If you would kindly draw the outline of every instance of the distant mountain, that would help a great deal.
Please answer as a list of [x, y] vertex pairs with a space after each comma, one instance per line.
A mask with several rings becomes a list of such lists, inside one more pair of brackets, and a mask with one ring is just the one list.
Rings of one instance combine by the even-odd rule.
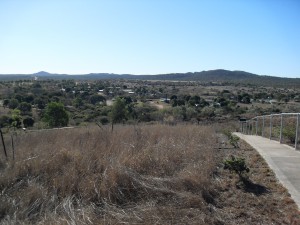
[[58, 74], [53, 74], [43, 71], [41, 71], [37, 73], [32, 74], [35, 76], [54, 76]]
[[220, 69], [216, 70], [212, 70], [199, 72], [177, 73], [166, 74], [148, 75], [115, 74], [109, 73], [94, 73], [77, 75], [59, 74], [54, 74], [43, 71], [37, 73], [31, 74], [6, 74], [0, 75], [0, 80], [19, 80], [34, 79], [36, 76], [39, 79], [64, 79], [87, 80], [112, 79], [124, 79], [147, 80], [159, 80], [190, 81], [211, 82], [232, 83], [237, 84], [237, 83], [257, 85], [264, 86], [279, 86], [300, 87], [300, 78], [288, 78], [269, 76], [264, 76], [246, 72], [242, 71], [232, 71]]

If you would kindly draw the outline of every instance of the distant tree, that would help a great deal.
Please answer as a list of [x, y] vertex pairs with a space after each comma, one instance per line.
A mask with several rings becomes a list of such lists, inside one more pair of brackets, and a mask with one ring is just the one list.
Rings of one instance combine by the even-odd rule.
[[4, 107], [8, 107], [9, 105], [9, 101], [10, 103], [9, 99], [4, 99], [3, 101], [3, 105]]
[[73, 100], [73, 105], [77, 108], [79, 108], [84, 105], [84, 102], [82, 98], [80, 97], [78, 97]]
[[12, 110], [12, 115], [10, 121], [11, 126], [13, 127], [20, 128], [22, 123], [21, 111], [17, 109], [13, 109], [15, 110]]
[[245, 96], [244, 98], [243, 96], [242, 102], [246, 104], [250, 104], [251, 101], [249, 96]]
[[127, 111], [126, 108], [126, 104], [125, 99], [123, 99], [119, 97], [117, 97], [112, 107], [111, 114], [110, 112], [111, 120], [114, 124], [115, 123], [121, 122], [125, 120], [126, 118]]
[[32, 103], [34, 100], [34, 96], [30, 94], [31, 95], [28, 95], [24, 97], [24, 101], [28, 103]]
[[95, 94], [96, 95], [92, 95], [90, 98], [90, 103], [94, 105], [100, 102], [103, 102], [107, 100], [103, 97], [103, 96]]
[[30, 127], [32, 127], [34, 124], [34, 119], [31, 117], [25, 117], [27, 118], [23, 119], [23, 124], [25, 128]]
[[209, 103], [203, 99], [201, 99], [200, 102], [200, 107], [202, 108], [206, 106], [209, 106]]
[[31, 104], [30, 104], [26, 102], [21, 102], [18, 107], [18, 108], [21, 112], [21, 114], [24, 114], [31, 111]]
[[189, 105], [191, 106], [195, 106], [195, 105], [200, 103], [200, 97], [197, 95], [190, 97], [188, 101]]
[[177, 97], [176, 95], [172, 95], [170, 98], [170, 100], [171, 100], [175, 99], [176, 101]]
[[67, 126], [69, 121], [69, 116], [62, 103], [55, 102], [51, 102], [47, 105], [46, 110], [44, 116], [44, 121], [51, 127], [58, 127]]
[[19, 101], [16, 99], [11, 99], [8, 104], [8, 107], [11, 109], [16, 109], [19, 105]]
[[34, 102], [36, 105], [38, 109], [44, 109], [46, 107], [46, 103], [45, 100], [44, 100], [41, 98], [36, 98], [34, 101]]
[[201, 112], [201, 115], [204, 117], [208, 117], [206, 118], [210, 117], [213, 117], [215, 115], [214, 110], [214, 108], [207, 106], [203, 108]]
[[68, 93], [72, 91], [73, 90], [69, 87], [66, 87], [65, 90], [66, 93]]
[[7, 115], [4, 115], [0, 116], [0, 127], [5, 127], [10, 125], [10, 117], [7, 116]]
[[128, 96], [126, 96], [125, 98], [124, 96], [125, 104], [127, 104], [127, 105], [133, 102], [132, 98]]
[[24, 98], [24, 96], [20, 94], [16, 94], [14, 98], [18, 100], [18, 102], [23, 102]]

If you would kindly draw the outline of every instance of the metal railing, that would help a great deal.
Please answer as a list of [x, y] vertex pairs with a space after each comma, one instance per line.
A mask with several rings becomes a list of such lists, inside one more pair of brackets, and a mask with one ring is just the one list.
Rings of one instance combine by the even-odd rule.
[[[245, 134], [254, 135], [259, 135], [263, 137], [267, 137], [270, 139], [274, 138], [278, 138], [280, 143], [283, 143], [284, 133], [288, 133], [290, 140], [296, 139], [294, 141], [295, 150], [297, 150], [299, 131], [300, 113], [283, 113], [279, 114], [274, 114], [259, 116], [253, 118], [245, 121], [240, 121], [240, 132]], [[278, 135], [278, 137], [275, 136]]]

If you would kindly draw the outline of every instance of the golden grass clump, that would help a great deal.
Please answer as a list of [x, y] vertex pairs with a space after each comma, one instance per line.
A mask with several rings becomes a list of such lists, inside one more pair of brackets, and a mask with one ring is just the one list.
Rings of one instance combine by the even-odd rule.
[[94, 127], [34, 132], [18, 135], [15, 139], [15, 161], [0, 159], [0, 221], [7, 224], [24, 223], [61, 224], [96, 224], [140, 223], [144, 224], [165, 223], [200, 223], [206, 219], [204, 203], [210, 187], [211, 177], [218, 162], [216, 155], [216, 136], [212, 128], [205, 126], [182, 125], [174, 126], [157, 125], [141, 126], [129, 126], [115, 126], [113, 133], [108, 127]]

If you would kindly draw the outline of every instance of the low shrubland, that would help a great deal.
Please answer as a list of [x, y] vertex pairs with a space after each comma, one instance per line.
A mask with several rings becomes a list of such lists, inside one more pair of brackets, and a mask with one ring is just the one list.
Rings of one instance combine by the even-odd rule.
[[[12, 159], [12, 153], [10, 136], [5, 136], [9, 156], [7, 161], [3, 156], [0, 161], [0, 224], [168, 224], [286, 224], [299, 218], [296, 205], [285, 190], [277, 181], [273, 173], [255, 151], [243, 143], [238, 143], [239, 148], [235, 148], [227, 137], [220, 132], [224, 127], [187, 125], [168, 126], [164, 125], [115, 125], [113, 130], [108, 126], [103, 126], [68, 129], [47, 130], [36, 132], [18, 133], [14, 135], [15, 160]], [[241, 185], [239, 177], [224, 169], [223, 161], [227, 159], [234, 154], [236, 159], [242, 159], [242, 163], [251, 169], [246, 179]]]
[[93, 127], [65, 130], [54, 130], [39, 132], [32, 132], [16, 136], [15, 141], [15, 161], [1, 161], [0, 192], [0, 219], [5, 223], [69, 223], [73, 224], [106, 223], [119, 223], [123, 222], [152, 224], [162, 221], [182, 220], [183, 223], [194, 221], [179, 215], [188, 213], [178, 209], [183, 209], [189, 212], [194, 217], [205, 218], [205, 212], [199, 213], [199, 209], [204, 209], [202, 193], [209, 189], [212, 174], [217, 164], [216, 155], [216, 137], [212, 129], [208, 127], [186, 126], [178, 126], [174, 127], [157, 125], [151, 126], [116, 126], [112, 132], [108, 127]]

